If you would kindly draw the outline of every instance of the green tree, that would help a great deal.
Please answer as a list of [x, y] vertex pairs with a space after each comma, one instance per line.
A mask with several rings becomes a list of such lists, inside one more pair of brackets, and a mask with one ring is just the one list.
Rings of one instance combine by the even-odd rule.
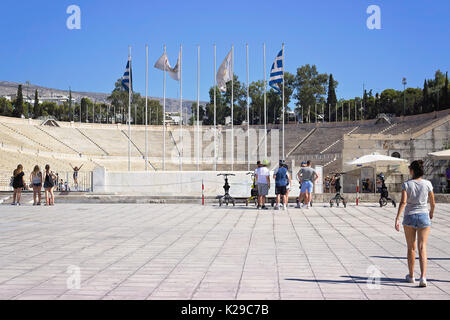
[[43, 115], [44, 116], [54, 116], [56, 119], [58, 106], [55, 102], [47, 102], [47, 101], [42, 103]]
[[333, 76], [331, 73], [329, 77], [328, 88], [328, 92], [327, 101], [326, 103], [327, 107], [325, 112], [326, 116], [326, 119], [330, 119], [336, 116], [331, 113], [331, 115], [328, 114], [328, 106], [335, 106], [337, 103], [337, 99], [335, 90], [337, 86], [337, 82], [335, 80], [334, 82]]
[[5, 116], [11, 116], [13, 113], [13, 109], [12, 104], [10, 101], [3, 97], [0, 97], [0, 115]]
[[446, 72], [445, 81], [443, 89], [443, 100], [442, 98], [443, 104], [442, 102], [443, 108], [441, 109], [445, 109], [450, 107], [449, 92], [448, 93], [449, 89], [448, 72]]
[[325, 102], [323, 97], [326, 93], [326, 87], [328, 80], [328, 75], [325, 73], [318, 73], [316, 65], [312, 65], [307, 64], [297, 69], [297, 72], [295, 78], [295, 83], [294, 83], [296, 91], [294, 98], [298, 99], [297, 100], [297, 106], [301, 105], [304, 106], [312, 106], [316, 103], [321, 102]]
[[[249, 115], [250, 119], [250, 124], [256, 125], [258, 124], [260, 125], [264, 123], [264, 81], [259, 81], [253, 82], [249, 85], [249, 96], [251, 100], [250, 105]], [[266, 112], [267, 110], [267, 104], [266, 106]]]
[[91, 109], [92, 111], [92, 106], [93, 104], [89, 98], [83, 97], [80, 102], [80, 106], [81, 110], [80, 109], [81, 115], [81, 120], [82, 122], [86, 122], [89, 119], [93, 119], [89, 117], [89, 114], [93, 115], [92, 114]]
[[111, 94], [107, 99], [111, 104], [116, 111], [117, 117], [116, 117], [119, 122], [126, 123], [127, 119], [128, 107], [128, 99], [129, 95], [128, 91], [123, 88], [121, 83], [121, 79], [119, 79], [115, 82], [115, 86]]
[[34, 103], [33, 110], [33, 116], [34, 118], [38, 118], [38, 117], [42, 116], [42, 110], [40, 106], [38, 94], [37, 88], [35, 91]]
[[20, 118], [24, 113], [24, 106], [22, 89], [22, 85], [19, 85], [18, 87], [17, 94], [16, 98], [14, 102], [14, 108], [13, 115]]
[[[197, 118], [197, 103], [195, 102], [193, 102], [191, 108], [191, 116], [189, 120], [189, 125], [193, 125], [196, 124]], [[199, 113], [199, 120], [202, 124], [205, 117], [205, 107], [202, 105], [200, 105], [200, 107], [198, 111]]]
[[430, 102], [428, 88], [428, 82], [425, 78], [422, 94], [422, 112], [430, 112], [431, 110], [430, 106]]
[[70, 88], [69, 91], [69, 102], [68, 100], [69, 106], [69, 121], [73, 121], [72, 108], [72, 92]]

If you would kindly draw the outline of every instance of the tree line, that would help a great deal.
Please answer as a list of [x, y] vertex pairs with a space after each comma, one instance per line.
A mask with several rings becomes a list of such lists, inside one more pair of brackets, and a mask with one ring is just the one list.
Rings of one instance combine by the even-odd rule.
[[[388, 89], [375, 93], [369, 89], [364, 91], [361, 97], [349, 99], [338, 99], [336, 93], [339, 83], [334, 78], [332, 74], [320, 73], [315, 65], [308, 64], [297, 68], [295, 75], [285, 71], [284, 95], [286, 112], [294, 111], [297, 119], [306, 122], [366, 119], [374, 119], [380, 113], [393, 114], [397, 116], [418, 114], [447, 109], [450, 105], [448, 74], [437, 70], [433, 79], [425, 79], [423, 88], [407, 88], [403, 91]], [[119, 78], [108, 99], [109, 104], [103, 103], [96, 103], [87, 98], [82, 98], [79, 103], [71, 103], [71, 92], [68, 101], [59, 105], [54, 102], [39, 102], [37, 89], [35, 93], [34, 105], [23, 101], [22, 85], [19, 85], [15, 101], [0, 98], [0, 115], [8, 116], [36, 118], [50, 116], [62, 121], [93, 121], [95, 115], [95, 122], [106, 122], [114, 118], [116, 122], [126, 123], [128, 110], [128, 91], [123, 89]], [[212, 86], [209, 90], [209, 102], [199, 107], [199, 120], [206, 125], [212, 125], [214, 121], [214, 89], [216, 104], [216, 123], [223, 125], [231, 114], [231, 80], [224, 94]], [[252, 125], [264, 124], [264, 81], [255, 81], [249, 84], [249, 120]], [[239, 125], [247, 121], [247, 86], [239, 80], [238, 76], [234, 74], [233, 89], [233, 116], [234, 124]], [[282, 118], [282, 95], [270, 87], [266, 93], [266, 116], [268, 123], [279, 123]], [[132, 123], [143, 124], [145, 120], [145, 98], [133, 91], [131, 111]], [[162, 107], [158, 100], [148, 100], [148, 114], [149, 124], [162, 125]], [[197, 104], [193, 103], [191, 109], [192, 114], [188, 124], [193, 124], [197, 119]], [[288, 106], [292, 100], [294, 107], [292, 111]]]

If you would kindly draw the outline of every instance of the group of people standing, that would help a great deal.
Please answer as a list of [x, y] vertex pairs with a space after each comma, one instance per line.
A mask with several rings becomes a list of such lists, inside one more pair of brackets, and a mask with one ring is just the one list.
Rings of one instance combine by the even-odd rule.
[[[277, 210], [281, 209], [287, 210], [290, 188], [292, 184], [292, 178], [289, 172], [288, 167], [284, 160], [279, 160], [279, 167], [274, 170], [273, 177], [275, 187], [276, 203], [274, 209]], [[305, 208], [309, 209], [312, 197], [313, 185], [319, 177], [315, 170], [311, 167], [311, 161], [302, 162], [301, 167], [296, 176], [300, 184], [300, 195], [299, 195], [297, 208]], [[258, 190], [258, 203], [257, 207], [259, 210], [268, 208], [265, 205], [267, 196], [271, 185], [270, 171], [268, 168], [269, 162], [265, 160], [257, 162], [257, 168], [255, 171], [255, 179]]]
[[[402, 185], [402, 189], [401, 200], [395, 220], [394, 227], [399, 232], [401, 223], [403, 226], [407, 247], [408, 273], [405, 278], [408, 283], [416, 283], [414, 271], [416, 246], [418, 248], [420, 269], [419, 287], [427, 287], [427, 242], [431, 227], [431, 221], [434, 217], [435, 205], [435, 201], [432, 184], [429, 180], [423, 179], [424, 171], [423, 161], [417, 160], [411, 163], [409, 167], [411, 179], [406, 181]], [[303, 163], [297, 175], [301, 188], [297, 207], [301, 207], [300, 203], [304, 202], [302, 207], [309, 208], [314, 183], [319, 178], [315, 170], [311, 168], [311, 161]], [[286, 209], [288, 201], [289, 190], [292, 183], [288, 168], [285, 162], [280, 160], [279, 167], [274, 171], [273, 178], [275, 182], [276, 205], [274, 209], [279, 211], [280, 205], [281, 198], [283, 202], [283, 209]], [[266, 159], [262, 163], [258, 161], [257, 165], [258, 167], [255, 171], [255, 178], [258, 190], [258, 209], [268, 209], [265, 205], [266, 199], [271, 184], [270, 171], [267, 167], [269, 164]], [[404, 214], [402, 222], [400, 222], [400, 217]]]
[[[33, 170], [30, 174], [29, 179], [30, 183], [27, 184], [22, 164], [19, 164], [13, 172], [13, 175], [11, 179], [11, 185], [13, 188], [13, 200], [11, 204], [17, 206], [21, 205], [22, 190], [26, 190], [33, 189], [33, 205], [41, 206], [41, 194], [42, 188], [44, 188], [45, 194], [45, 205], [54, 205], [55, 201], [54, 188], [59, 186], [62, 183], [58, 181], [58, 175], [52, 172], [49, 164], [45, 165], [45, 169], [43, 173], [38, 165], [35, 165]], [[82, 166], [78, 167], [74, 167], [70, 164], [74, 172], [73, 177], [76, 188], [78, 188], [78, 173]]]
[[32, 188], [33, 192], [33, 205], [41, 205], [41, 193], [42, 187], [44, 187], [45, 193], [45, 205], [54, 205], [54, 194], [53, 189], [55, 185], [56, 176], [50, 169], [50, 165], [46, 164], [44, 173], [42, 172], [39, 166], [35, 165], [33, 170], [30, 174], [29, 180], [30, 184], [29, 187], [25, 180], [25, 174], [23, 170], [23, 166], [19, 164], [13, 173], [12, 182], [12, 186], [14, 190], [13, 195], [13, 202], [10, 204], [14, 205], [19, 206], [21, 198], [22, 190]]

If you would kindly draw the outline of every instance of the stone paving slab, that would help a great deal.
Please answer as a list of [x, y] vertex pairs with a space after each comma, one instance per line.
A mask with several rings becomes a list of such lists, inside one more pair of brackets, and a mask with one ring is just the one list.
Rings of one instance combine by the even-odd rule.
[[[406, 248], [403, 232], [397, 233], [393, 227], [396, 211], [393, 207], [381, 208], [376, 204], [365, 204], [333, 209], [319, 203], [309, 210], [290, 207], [287, 211], [259, 211], [239, 205], [235, 207], [202, 206], [191, 204], [58, 204], [52, 207], [14, 206], [0, 205], [0, 299], [266, 299], [450, 299], [450, 204], [438, 204], [429, 241], [428, 288], [421, 288], [403, 281], [407, 271]], [[367, 283], [374, 276], [376, 283]], [[420, 272], [417, 260], [416, 273]]]

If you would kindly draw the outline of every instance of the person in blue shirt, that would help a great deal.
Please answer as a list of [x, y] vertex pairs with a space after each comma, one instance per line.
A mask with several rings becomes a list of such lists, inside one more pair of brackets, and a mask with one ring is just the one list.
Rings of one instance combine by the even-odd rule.
[[291, 180], [286, 167], [285, 166], [285, 161], [280, 159], [279, 164], [279, 168], [277, 168], [274, 172], [275, 187], [276, 201], [275, 210], [279, 210], [281, 196], [283, 196], [283, 209], [286, 210], [288, 201], [287, 196], [286, 198], [287, 192], [287, 186], [291, 184]]

